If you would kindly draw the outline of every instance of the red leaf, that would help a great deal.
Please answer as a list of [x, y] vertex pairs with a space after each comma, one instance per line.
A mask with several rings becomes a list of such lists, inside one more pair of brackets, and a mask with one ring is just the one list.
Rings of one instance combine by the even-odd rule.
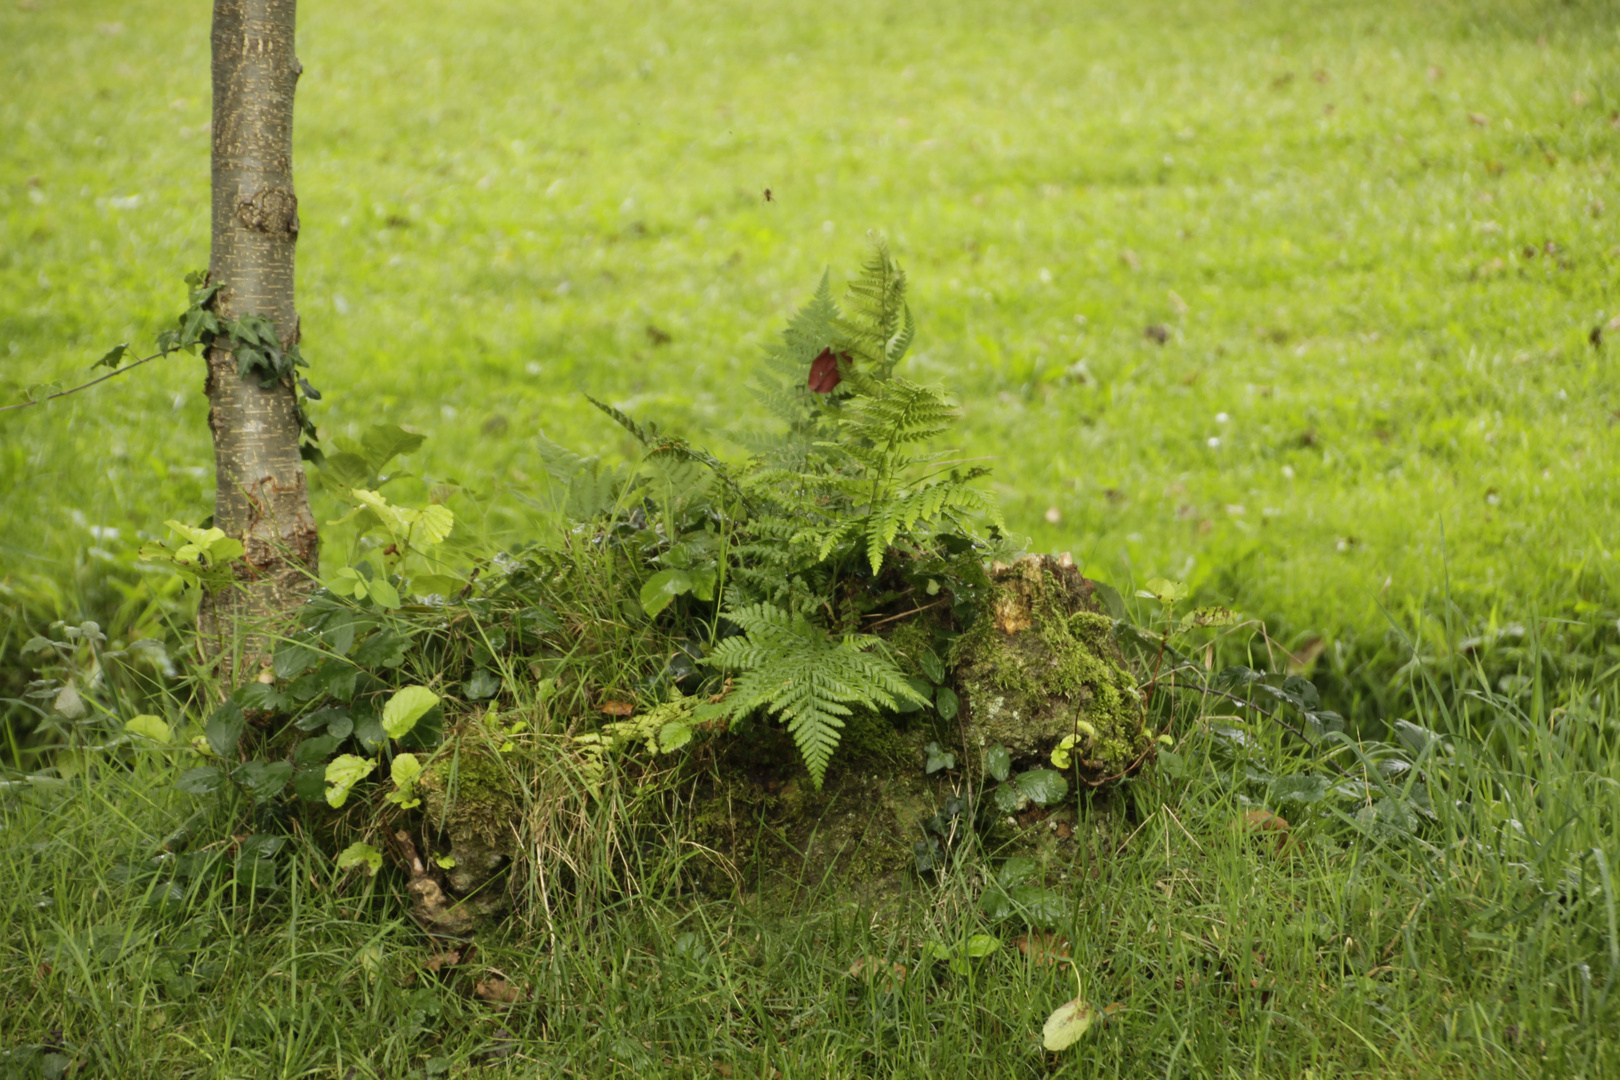
[[840, 358], [847, 363], [849, 359], [847, 354], [834, 355], [829, 347], [820, 353], [812, 363], [807, 385], [811, 391], [820, 394], [830, 393], [841, 381], [842, 377], [838, 366]]

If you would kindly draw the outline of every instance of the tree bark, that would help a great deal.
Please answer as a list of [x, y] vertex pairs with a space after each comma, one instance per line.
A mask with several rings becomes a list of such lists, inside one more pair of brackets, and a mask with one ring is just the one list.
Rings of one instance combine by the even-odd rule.
[[[223, 286], [212, 301], [222, 323], [253, 313], [271, 319], [284, 347], [297, 343], [300, 334], [294, 291], [295, 246], [300, 223], [292, 172], [293, 95], [302, 69], [295, 55], [296, 0], [214, 0], [212, 30], [212, 233], [210, 280]], [[264, 389], [258, 376], [240, 377], [229, 339], [220, 336], [207, 354], [207, 390], [216, 461], [215, 524], [246, 547], [238, 587], [205, 600], [200, 622], [205, 635], [246, 644], [248, 656], [262, 652], [267, 625], [293, 612], [310, 591], [317, 566], [317, 527], [311, 513], [299, 445], [298, 401], [290, 378]]]

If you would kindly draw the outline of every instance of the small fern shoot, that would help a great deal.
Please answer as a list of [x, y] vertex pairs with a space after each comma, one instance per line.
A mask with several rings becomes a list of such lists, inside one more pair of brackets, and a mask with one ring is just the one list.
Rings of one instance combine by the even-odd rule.
[[762, 708], [783, 717], [818, 790], [821, 786], [845, 721], [854, 706], [890, 710], [905, 702], [927, 704], [886, 654], [880, 639], [867, 635], [848, 635], [838, 640], [797, 612], [789, 612], [766, 602], [728, 611], [726, 616], [746, 633], [724, 639], [704, 662], [739, 675], [732, 690], [722, 701], [706, 710], [708, 717], [737, 719]]

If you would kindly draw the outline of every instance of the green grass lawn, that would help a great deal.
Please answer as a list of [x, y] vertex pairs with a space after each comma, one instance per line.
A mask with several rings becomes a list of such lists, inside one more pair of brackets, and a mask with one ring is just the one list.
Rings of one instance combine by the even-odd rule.
[[[1616, 613], [1610, 522], [1615, 516], [1612, 351], [1587, 339], [1619, 312], [1620, 202], [1612, 187], [1620, 129], [1620, 19], [1604, 4], [1238, 4], [842, 6], [551, 6], [310, 5], [302, 13], [297, 141], [301, 309], [324, 430], [340, 433], [382, 415], [432, 434], [416, 471], [488, 494], [498, 535], [525, 532], [519, 493], [540, 483], [529, 435], [616, 453], [620, 434], [580, 400], [582, 389], [713, 443], [742, 411], [759, 349], [826, 267], [854, 268], [869, 228], [883, 230], [909, 271], [921, 336], [911, 374], [947, 383], [965, 406], [964, 450], [993, 458], [1011, 524], [1038, 549], [1071, 550], [1098, 576], [1122, 585], [1162, 573], [1267, 618], [1285, 635], [1382, 633], [1384, 615], [1434, 603], [1444, 584], [1470, 620]], [[112, 342], [146, 343], [183, 303], [182, 274], [207, 263], [207, 20], [167, 4], [40, 4], [0, 9], [9, 64], [0, 78], [0, 390], [77, 378]], [[11, 585], [92, 557], [92, 524], [134, 533], [210, 512], [212, 476], [199, 362], [184, 359], [0, 424], [1, 549]]]
[[[1095, 823], [1102, 842], [1072, 935], [1088, 994], [1122, 1011], [1076, 1053], [1044, 1058], [1029, 1040], [1073, 984], [1004, 950], [963, 979], [936, 972], [885, 995], [844, 974], [864, 954], [914, 960], [918, 942], [970, 932], [976, 916], [945, 904], [885, 925], [827, 912], [785, 929], [724, 908], [648, 907], [656, 919], [604, 918], [547, 943], [490, 941], [482, 962], [532, 986], [524, 1005], [502, 1012], [420, 970], [430, 951], [382, 879], [370, 891], [298, 844], [278, 894], [234, 893], [201, 870], [184, 896], [153, 895], [145, 860], [192, 808], [161, 763], [90, 766], [93, 786], [1, 786], [0, 1074], [143, 1076], [858, 1076], [1598, 1076], [1617, 1068], [1616, 763], [1613, 698], [1585, 696], [1620, 660], [1614, 363], [1620, 311], [1620, 10], [1600, 1], [1137, 3], [514, 4], [304, 3], [296, 138], [303, 332], [323, 433], [344, 434], [385, 418], [431, 435], [410, 466], [425, 482], [464, 484], [487, 514], [459, 525], [499, 543], [531, 538], [544, 475], [532, 435], [613, 457], [632, 449], [581, 390], [724, 451], [762, 348], [827, 268], [852, 271], [877, 228], [907, 269], [920, 336], [907, 375], [946, 384], [961, 400], [963, 456], [990, 457], [1010, 526], [1122, 588], [1161, 574], [1264, 619], [1288, 649], [1323, 638], [1317, 681], [1369, 720], [1398, 704], [1448, 715], [1454, 699], [1386, 691], [1423, 665], [1402, 663], [1448, 654], [1468, 634], [1520, 624], [1559, 647], [1502, 659], [1584, 683], [1473, 681], [1502, 741], [1476, 771], [1432, 778], [1438, 815], [1424, 844], [1393, 843], [1325, 813], [1300, 820], [1301, 854], [1281, 860], [1227, 828], [1238, 807], [1214, 757], [1192, 780], [1149, 779]], [[74, 384], [112, 343], [146, 346], [184, 304], [183, 274], [207, 265], [208, 43], [205, 5], [0, 0], [0, 405], [43, 383]], [[0, 683], [15, 683], [23, 624], [94, 616], [126, 636], [161, 623], [172, 597], [133, 568], [140, 535], [212, 512], [212, 473], [200, 360], [182, 355], [55, 404], [0, 415]], [[1454, 819], [1444, 809], [1448, 784], [1475, 783], [1492, 820]], [[244, 807], [222, 807], [208, 827], [240, 825]]]

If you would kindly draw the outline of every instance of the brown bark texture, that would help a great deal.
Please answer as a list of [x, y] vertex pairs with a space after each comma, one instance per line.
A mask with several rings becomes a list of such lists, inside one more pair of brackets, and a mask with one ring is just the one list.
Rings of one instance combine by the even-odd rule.
[[[212, 237], [209, 280], [224, 285], [213, 300], [221, 322], [256, 313], [272, 320], [284, 347], [297, 343], [300, 331], [294, 292], [295, 245], [300, 225], [292, 169], [293, 96], [302, 69], [295, 55], [296, 0], [215, 0], [212, 29]], [[249, 654], [261, 652], [265, 625], [292, 612], [310, 591], [317, 564], [317, 528], [309, 506], [306, 478], [300, 454], [296, 395], [289, 379], [264, 389], [258, 376], [242, 377], [223, 337], [207, 352], [207, 390], [216, 461], [215, 525], [245, 544], [240, 589], [225, 590], [204, 605], [201, 621], [205, 635], [247, 642]]]

